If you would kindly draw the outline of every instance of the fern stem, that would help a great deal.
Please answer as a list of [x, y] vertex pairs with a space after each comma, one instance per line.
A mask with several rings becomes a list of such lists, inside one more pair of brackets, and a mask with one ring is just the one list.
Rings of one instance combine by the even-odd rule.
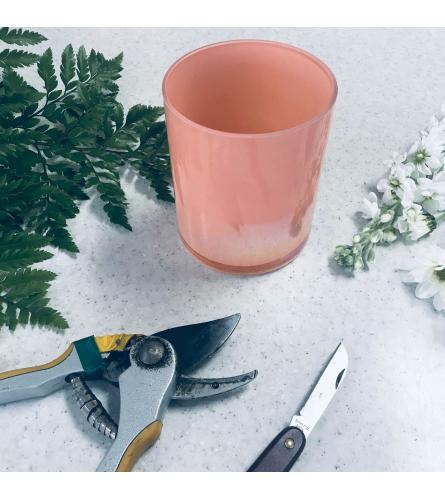
[[[48, 94], [47, 92], [44, 105], [40, 108], [30, 115], [26, 117], [22, 115], [19, 119], [17, 128], [23, 128], [19, 125], [24, 121], [41, 115], [48, 105]], [[55, 104], [62, 101], [68, 96], [72, 94], [76, 91], [76, 87], [68, 91], [65, 89], [62, 95], [52, 101], [51, 101], [50, 105]], [[97, 77], [98, 73], [93, 74], [95, 75], [90, 75], [89, 79], [84, 82], [84, 86], [90, 83]]]

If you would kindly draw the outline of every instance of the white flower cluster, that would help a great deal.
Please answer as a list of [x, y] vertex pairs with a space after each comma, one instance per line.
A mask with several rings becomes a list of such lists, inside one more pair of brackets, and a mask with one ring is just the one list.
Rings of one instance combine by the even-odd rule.
[[386, 164], [389, 173], [376, 184], [376, 192], [370, 192], [363, 202], [362, 216], [370, 221], [359, 234], [354, 236], [352, 245], [340, 245], [336, 248], [335, 259], [340, 266], [351, 272], [367, 267], [374, 257], [374, 245], [391, 243], [402, 235], [413, 242], [433, 231], [439, 222], [445, 218], [445, 106], [443, 106], [441, 113], [433, 117], [429, 126], [420, 132], [418, 140], [403, 154], [394, 154]]

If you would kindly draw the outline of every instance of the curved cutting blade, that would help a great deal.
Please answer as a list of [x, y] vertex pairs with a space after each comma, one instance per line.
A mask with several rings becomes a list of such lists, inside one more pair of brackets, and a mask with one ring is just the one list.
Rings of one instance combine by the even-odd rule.
[[183, 376], [178, 377], [177, 382], [176, 389], [172, 399], [179, 400], [190, 400], [207, 398], [233, 391], [242, 387], [254, 380], [257, 375], [257, 370], [231, 377], [217, 378], [209, 378], [205, 379], [201, 378], [195, 378]]
[[171, 343], [175, 350], [178, 358], [178, 369], [180, 373], [190, 370], [211, 356], [221, 347], [234, 331], [240, 319], [240, 314], [235, 314], [230, 316], [212, 321], [172, 328], [155, 334]]

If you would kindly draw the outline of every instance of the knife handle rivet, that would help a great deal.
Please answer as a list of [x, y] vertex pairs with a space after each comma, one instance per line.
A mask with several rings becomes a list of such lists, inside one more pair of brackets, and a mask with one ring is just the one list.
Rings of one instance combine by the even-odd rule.
[[285, 440], [284, 444], [287, 449], [293, 449], [295, 445], [295, 443], [293, 439], [291, 438], [289, 438]]

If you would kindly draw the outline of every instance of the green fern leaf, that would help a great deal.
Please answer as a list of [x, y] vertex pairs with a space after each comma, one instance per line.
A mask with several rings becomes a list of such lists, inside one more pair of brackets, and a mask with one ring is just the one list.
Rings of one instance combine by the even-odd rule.
[[15, 109], [23, 109], [31, 104], [38, 103], [44, 95], [26, 82], [22, 76], [18, 74], [15, 70], [9, 68], [3, 71], [3, 84], [5, 89], [4, 102], [8, 103], [16, 103], [17, 105]]
[[72, 237], [68, 231], [65, 227], [56, 226], [50, 228], [45, 234], [46, 237], [50, 239], [52, 245], [66, 251], [74, 253], [78, 253], [79, 249], [75, 243]]
[[4, 27], [0, 29], [0, 40], [8, 44], [13, 44], [22, 46], [31, 45], [35, 45], [47, 40], [48, 39], [39, 33], [33, 31], [20, 29], [13, 29]]
[[24, 268], [36, 263], [49, 259], [52, 255], [51, 253], [41, 249], [49, 243], [48, 240], [40, 235], [24, 233], [12, 233], [3, 235], [0, 244], [0, 271], [7, 272], [12, 272], [20, 268]]
[[[38, 73], [44, 82], [45, 88], [49, 98], [51, 92], [57, 88], [57, 79], [53, 60], [53, 56], [51, 48], [48, 48], [40, 57], [37, 66]], [[57, 98], [60, 94], [56, 96], [52, 93], [51, 100]]]
[[123, 126], [124, 122], [124, 111], [123, 107], [120, 103], [116, 103], [116, 104], [111, 114], [111, 117], [115, 124], [116, 128], [116, 130], [120, 129]]
[[127, 125], [136, 123], [137, 122], [141, 122], [145, 125], [149, 124], [150, 125], [157, 121], [163, 114], [163, 107], [157, 107], [141, 105], [136, 105], [129, 109], [127, 114], [126, 123]]
[[8, 273], [0, 273], [0, 316], [0, 325], [6, 325], [10, 330], [14, 330], [18, 324], [24, 325], [30, 322], [32, 325], [47, 326], [62, 329], [68, 328], [68, 324], [62, 315], [47, 305], [49, 299], [45, 296], [51, 281], [57, 276], [49, 271], [30, 269], [21, 269], [14, 272]]
[[[114, 203], [111, 201], [105, 203], [103, 208], [112, 223], [119, 225], [132, 232], [132, 228], [129, 223], [125, 208], [126, 208], [126, 205], [123, 206], [121, 203]], [[106, 197], [101, 196], [102, 199], [106, 199]]]
[[75, 76], [76, 62], [73, 48], [71, 44], [67, 45], [62, 53], [62, 58], [60, 70], [60, 76], [66, 90], [73, 88], [76, 84], [72, 81]]
[[174, 203], [175, 200], [172, 192], [171, 183], [168, 177], [166, 177], [162, 170], [163, 166], [161, 169], [157, 167], [155, 162], [153, 160], [149, 163], [142, 163], [139, 168], [139, 174], [147, 179], [154, 190], [158, 199], [165, 202]]
[[84, 47], [82, 46], [78, 49], [77, 56], [77, 74], [79, 81], [83, 83], [89, 79], [90, 75], [90, 71], [89, 67], [87, 54]]
[[103, 207], [111, 222], [119, 225], [130, 231], [133, 230], [128, 220], [126, 213], [127, 202], [126, 201], [125, 194], [120, 185], [118, 174], [104, 168], [99, 169], [97, 165], [94, 168], [95, 177], [91, 179], [100, 196], [100, 198], [104, 203]]
[[153, 124], [140, 138], [140, 147], [144, 154], [139, 161], [136, 162], [139, 174], [144, 177], [149, 181], [151, 186], [155, 191], [158, 199], [169, 202], [174, 202], [171, 186], [171, 170], [166, 127], [164, 121], [160, 121]]
[[0, 52], [0, 67], [9, 68], [17, 68], [22, 67], [29, 66], [33, 64], [38, 61], [39, 57], [38, 55], [26, 51], [13, 49], [14, 50], [5, 49]]

